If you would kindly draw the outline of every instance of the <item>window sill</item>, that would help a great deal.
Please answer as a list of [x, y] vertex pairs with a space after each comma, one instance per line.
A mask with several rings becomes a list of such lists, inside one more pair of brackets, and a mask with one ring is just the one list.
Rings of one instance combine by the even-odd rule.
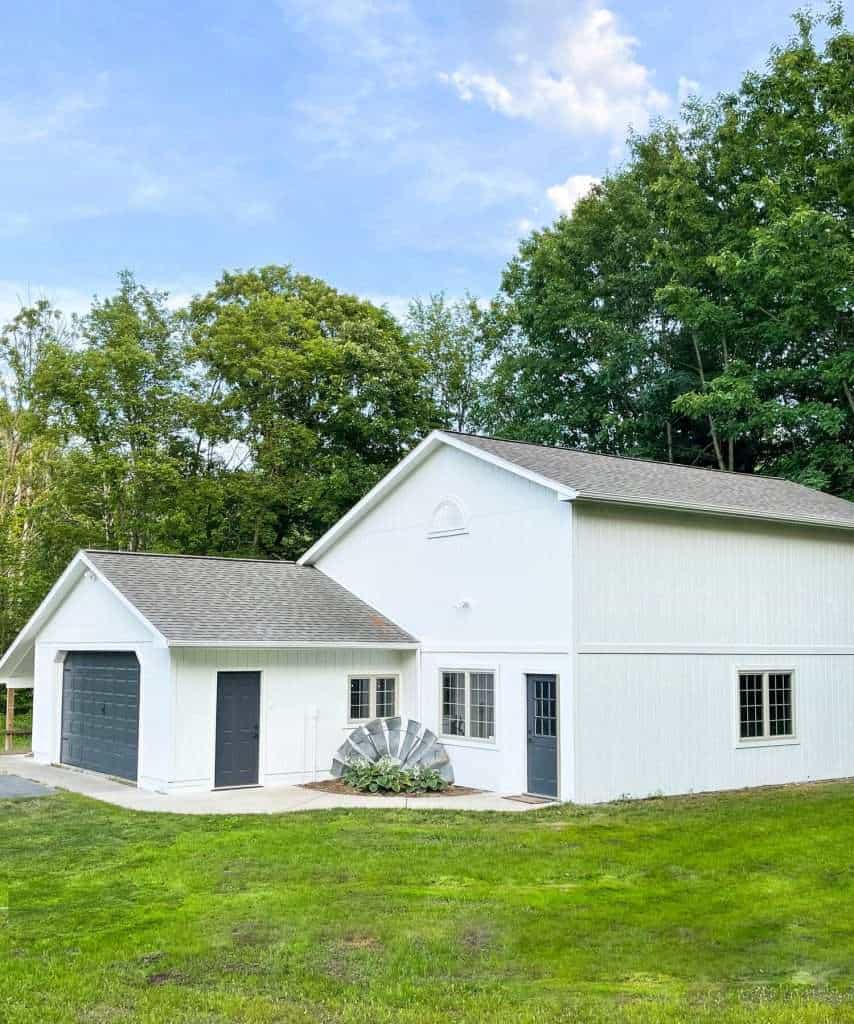
[[493, 751], [497, 751], [500, 749], [494, 740], [481, 740], [472, 738], [452, 736], [447, 736], [439, 734], [438, 739], [445, 746], [452, 746]]
[[429, 539], [438, 539], [446, 537], [450, 537], [464, 535], [469, 533], [468, 528], [452, 528], [454, 529], [432, 531], [428, 532], [427, 537]]
[[737, 741], [736, 745], [736, 749], [752, 749], [764, 747], [776, 747], [799, 746], [801, 742], [800, 739], [793, 737], [786, 737], [778, 739], [754, 739], [741, 741]]

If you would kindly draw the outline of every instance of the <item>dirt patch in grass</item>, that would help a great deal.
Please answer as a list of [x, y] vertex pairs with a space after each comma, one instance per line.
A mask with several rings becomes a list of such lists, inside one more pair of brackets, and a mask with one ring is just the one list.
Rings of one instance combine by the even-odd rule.
[[463, 796], [472, 795], [482, 792], [481, 790], [456, 785], [452, 785], [439, 792], [394, 793], [390, 792], [361, 792], [342, 780], [334, 779], [303, 784], [303, 788], [339, 795], [361, 796], [421, 798], [443, 796]]
[[187, 984], [187, 977], [182, 973], [178, 971], [173, 971], [163, 971], [151, 974], [146, 977], [146, 983], [152, 986], [158, 986], [168, 984]]

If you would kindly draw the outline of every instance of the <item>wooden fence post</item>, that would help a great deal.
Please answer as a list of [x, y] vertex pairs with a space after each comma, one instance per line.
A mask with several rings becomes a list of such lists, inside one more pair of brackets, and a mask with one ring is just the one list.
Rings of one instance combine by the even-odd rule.
[[4, 751], [8, 753], [12, 750], [15, 713], [15, 698], [16, 690], [6, 687], [6, 719], [5, 734]]

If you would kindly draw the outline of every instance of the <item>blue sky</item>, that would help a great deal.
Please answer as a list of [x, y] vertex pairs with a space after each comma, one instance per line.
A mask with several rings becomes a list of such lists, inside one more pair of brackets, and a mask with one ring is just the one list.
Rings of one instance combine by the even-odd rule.
[[83, 309], [91, 293], [108, 294], [120, 268], [130, 267], [144, 283], [168, 289], [178, 301], [209, 286], [222, 269], [283, 262], [401, 311], [410, 296], [437, 291], [493, 295], [501, 271], [522, 235], [568, 208], [589, 183], [620, 162], [627, 124], [642, 128], [651, 116], [677, 114], [679, 95], [691, 90], [707, 95], [736, 86], [744, 69], [762, 64], [771, 45], [789, 36], [794, 0], [718, 0], [714, 3], [565, 0], [426, 2], [415, 0], [248, 0], [244, 2], [45, 0], [37, 5], [5, 4], [0, 53], [0, 316], [24, 299], [46, 294], [71, 311]]

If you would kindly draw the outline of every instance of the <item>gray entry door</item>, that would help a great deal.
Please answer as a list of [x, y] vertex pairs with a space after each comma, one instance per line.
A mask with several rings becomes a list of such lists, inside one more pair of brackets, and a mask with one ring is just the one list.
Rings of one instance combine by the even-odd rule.
[[63, 763], [135, 781], [137, 777], [139, 698], [139, 664], [135, 655], [128, 652], [71, 652], [66, 655], [63, 667], [62, 725], [60, 758]]
[[553, 675], [527, 675], [527, 734], [528, 792], [532, 794], [557, 797], [557, 678]]
[[219, 672], [217, 678], [217, 696], [215, 762], [215, 787], [252, 786], [258, 783], [260, 714], [260, 672]]

